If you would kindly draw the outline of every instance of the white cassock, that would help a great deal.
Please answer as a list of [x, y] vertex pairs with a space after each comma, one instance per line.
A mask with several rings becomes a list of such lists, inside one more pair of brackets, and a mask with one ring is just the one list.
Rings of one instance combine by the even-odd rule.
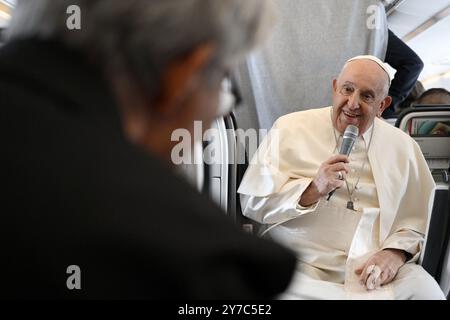
[[[320, 165], [339, 150], [342, 138], [339, 132], [334, 129], [331, 119], [332, 108], [328, 107], [289, 114], [278, 119], [253, 158], [238, 190], [241, 195], [241, 201], [244, 215], [258, 222], [269, 225], [279, 224], [269, 231], [271, 237], [298, 252], [298, 269], [289, 288], [280, 299], [443, 299], [444, 295], [435, 281], [421, 266], [415, 264], [421, 251], [434, 196], [435, 184], [418, 145], [407, 135], [398, 129], [376, 118], [372, 127], [359, 137], [350, 156], [350, 171], [347, 177], [348, 186], [337, 190], [328, 202], [325, 198], [309, 208], [300, 207], [298, 203], [302, 194], [317, 173]], [[364, 264], [371, 255], [384, 248], [403, 249], [413, 256], [399, 271], [394, 281], [375, 290], [369, 291], [360, 284], [354, 270]], [[354, 210], [347, 209], [347, 202], [351, 199], [354, 203]]]

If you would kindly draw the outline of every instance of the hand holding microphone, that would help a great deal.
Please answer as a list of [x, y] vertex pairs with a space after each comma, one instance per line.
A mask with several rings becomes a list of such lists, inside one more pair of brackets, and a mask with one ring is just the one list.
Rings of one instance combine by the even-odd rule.
[[322, 197], [328, 195], [328, 201], [336, 189], [342, 187], [345, 182], [346, 175], [350, 171], [347, 165], [349, 161], [347, 156], [350, 154], [359, 132], [358, 127], [352, 125], [348, 125], [345, 131], [342, 145], [340, 149], [339, 155], [335, 155], [331, 157], [320, 166], [316, 176], [315, 177], [312, 182], [301, 196], [299, 204], [304, 207], [309, 206], [318, 201]]
[[342, 187], [344, 183], [344, 180], [349, 171], [347, 164], [349, 162], [347, 155], [335, 155], [330, 158], [321, 165], [317, 174], [313, 181], [317, 188], [320, 196], [324, 196], [332, 192], [337, 188]]
[[348, 158], [346, 155], [334, 155], [326, 161], [322, 163], [315, 177], [312, 182], [301, 196], [299, 204], [304, 207], [307, 207], [318, 201], [322, 197], [339, 187], [343, 186], [345, 177], [349, 170], [347, 166]]
[[[342, 155], [346, 155], [347, 158], [351, 152], [354, 144], [358, 136], [359, 132], [359, 128], [353, 125], [348, 125], [344, 133], [343, 137], [343, 141], [339, 152], [341, 156]], [[345, 177], [340, 171], [338, 174], [338, 179], [343, 180], [345, 179]], [[335, 191], [338, 187], [334, 189], [328, 194], [328, 196], [327, 200], [329, 200]], [[347, 159], [347, 164], [348, 162], [348, 158]]]

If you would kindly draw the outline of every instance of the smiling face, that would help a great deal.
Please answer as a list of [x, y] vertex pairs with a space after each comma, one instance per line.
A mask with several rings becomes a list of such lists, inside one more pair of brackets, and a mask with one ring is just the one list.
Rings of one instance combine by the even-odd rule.
[[389, 106], [391, 98], [387, 96], [389, 79], [385, 71], [374, 61], [364, 59], [351, 61], [346, 64], [337, 79], [333, 81], [333, 114], [332, 118], [334, 127], [342, 134], [348, 125], [354, 125], [358, 127], [360, 135], [364, 133], [372, 124], [376, 116], [380, 117], [385, 108]]

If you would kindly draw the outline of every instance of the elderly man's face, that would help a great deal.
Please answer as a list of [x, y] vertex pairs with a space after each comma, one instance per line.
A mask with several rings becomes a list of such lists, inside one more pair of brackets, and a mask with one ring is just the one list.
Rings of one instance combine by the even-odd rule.
[[363, 134], [372, 124], [376, 116], [380, 116], [385, 108], [389, 106], [392, 98], [386, 97], [387, 91], [388, 76], [381, 67], [371, 60], [356, 60], [350, 62], [345, 66], [337, 80], [333, 80], [333, 114], [332, 118], [334, 127], [340, 132], [343, 133], [348, 125], [354, 125], [358, 127], [360, 134]]

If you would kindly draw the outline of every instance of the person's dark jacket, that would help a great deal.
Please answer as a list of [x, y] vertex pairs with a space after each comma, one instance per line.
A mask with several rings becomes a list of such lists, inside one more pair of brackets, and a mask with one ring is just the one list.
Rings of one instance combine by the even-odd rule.
[[[118, 111], [112, 95], [97, 69], [85, 62], [81, 56], [55, 43], [32, 40], [10, 42], [0, 49], [0, 79], [2, 146], [2, 219], [0, 223], [0, 269], [2, 278], [0, 298], [70, 298], [217, 299], [249, 299], [270, 298], [283, 291], [289, 283], [295, 264], [294, 254], [278, 245], [243, 233], [215, 206], [144, 151], [128, 142], [123, 135]], [[72, 264], [81, 268], [81, 289], [69, 290], [65, 282], [72, 274], [66, 270]]]
[[388, 30], [388, 41], [385, 61], [395, 69], [397, 70], [390, 87], [389, 94], [392, 98], [392, 104], [384, 111], [382, 116], [385, 118], [389, 118], [396, 117], [397, 106], [406, 99], [414, 87], [419, 76], [424, 66], [423, 62], [417, 54], [390, 30]]

